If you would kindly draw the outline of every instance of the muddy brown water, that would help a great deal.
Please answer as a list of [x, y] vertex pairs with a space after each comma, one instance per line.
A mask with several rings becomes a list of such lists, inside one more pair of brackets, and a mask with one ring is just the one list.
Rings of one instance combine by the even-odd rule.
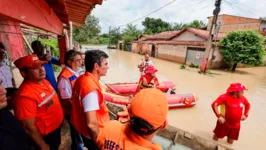
[[[232, 145], [228, 145], [225, 139], [219, 140], [220, 143], [238, 150], [249, 150], [253, 149], [260, 150], [266, 149], [266, 116], [265, 118], [266, 110], [266, 67], [244, 68], [239, 69], [234, 73], [223, 70], [218, 71], [212, 69], [211, 74], [205, 75], [197, 73], [197, 69], [187, 67], [184, 71], [180, 69], [180, 64], [175, 63], [159, 59], [152, 58], [152, 60], [158, 70], [157, 76], [161, 81], [166, 80], [170, 80], [176, 85], [177, 93], [192, 93], [196, 95], [199, 100], [196, 106], [192, 108], [170, 110], [168, 116], [169, 124], [195, 134], [204, 138], [207, 140], [212, 140], [213, 133], [212, 132], [215, 126], [216, 118], [211, 109], [211, 104], [219, 95], [224, 93], [231, 82], [241, 82], [249, 89], [245, 93], [245, 95], [251, 104], [251, 110], [248, 119], [242, 122], [239, 140]], [[106, 52], [109, 56], [109, 64], [110, 68], [106, 77], [101, 78], [105, 83], [126, 82], [136, 82], [139, 78], [139, 72], [137, 66], [138, 63], [143, 56], [129, 52], [117, 50], [110, 50], [103, 46], [99, 47], [89, 47], [83, 46], [84, 50], [95, 49], [100, 49]]]

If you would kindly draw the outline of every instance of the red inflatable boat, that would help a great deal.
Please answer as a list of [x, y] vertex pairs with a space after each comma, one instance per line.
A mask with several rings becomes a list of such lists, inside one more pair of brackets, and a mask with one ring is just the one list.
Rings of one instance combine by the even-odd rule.
[[[131, 104], [130, 103], [130, 99], [128, 95], [133, 95], [137, 87], [137, 83], [119, 83], [115, 84], [108, 84], [107, 87], [103, 86], [103, 91], [102, 91], [106, 101], [109, 103], [111, 103], [118, 106]], [[182, 108], [191, 107], [195, 105], [197, 100], [197, 98], [192, 94], [166, 94], [166, 97], [168, 101], [168, 104], [169, 108]], [[174, 88], [174, 87], [173, 83], [171, 86], [171, 82], [162, 82], [163, 84], [160, 83], [161, 87], [157, 88], [166, 93], [168, 90]]]
[[[119, 93], [121, 95], [134, 95], [136, 91], [138, 84], [137, 82], [133, 82], [131, 83], [122, 83], [106, 84], [106, 86], [114, 93]], [[175, 89], [175, 85], [170, 81], [163, 81], [165, 82], [160, 82], [158, 87], [156, 88], [158, 89], [165, 93], [169, 90], [174, 94]]]

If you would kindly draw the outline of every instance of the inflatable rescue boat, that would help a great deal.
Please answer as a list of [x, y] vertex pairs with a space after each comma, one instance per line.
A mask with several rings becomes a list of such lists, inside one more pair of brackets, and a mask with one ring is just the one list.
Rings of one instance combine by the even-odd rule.
[[[137, 83], [118, 83], [114, 84], [106, 84], [106, 86], [103, 86], [102, 91], [104, 97], [107, 102], [117, 106], [121, 106], [130, 104], [130, 96], [128, 95], [134, 95], [135, 91], [137, 87]], [[196, 105], [197, 98], [192, 94], [175, 94], [174, 91], [174, 86], [175, 85], [170, 82], [162, 82], [159, 87], [156, 87], [162, 91], [162, 92], [166, 93], [166, 97], [168, 101], [168, 105], [170, 109], [173, 108], [182, 108], [191, 107], [195, 105]], [[167, 94], [170, 92], [166, 92], [170, 90], [171, 94]]]
[[[106, 85], [111, 91], [115, 93], [119, 93], [121, 95], [134, 95], [138, 86], [138, 82], [132, 82], [130, 83], [122, 83], [106, 84]], [[162, 81], [164, 82], [160, 82], [158, 87], [155, 87], [165, 93], [169, 91], [172, 93], [170, 94], [174, 94], [175, 88], [174, 84], [172, 83], [174, 82], [168, 81]]]

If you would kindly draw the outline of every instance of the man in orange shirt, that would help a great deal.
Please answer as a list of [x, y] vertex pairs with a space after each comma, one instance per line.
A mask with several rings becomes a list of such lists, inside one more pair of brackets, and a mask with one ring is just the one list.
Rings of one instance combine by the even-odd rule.
[[101, 130], [97, 139], [97, 143], [99, 148], [103, 150], [111, 150], [115, 149], [120, 150], [162, 150], [162, 148], [159, 144], [153, 143], [151, 141], [154, 136], [159, 129], [163, 129], [166, 127], [167, 123], [168, 102], [164, 94], [160, 90], [156, 89], [142, 89], [133, 99], [131, 105], [129, 108], [130, 121], [125, 125], [121, 124], [120, 122], [115, 120], [111, 121], [105, 125], [103, 129]]
[[85, 64], [86, 72], [77, 79], [74, 85], [72, 99], [71, 98], [72, 105], [72, 109], [71, 122], [74, 127], [82, 136], [85, 147], [89, 148], [91, 150], [97, 149], [97, 145], [95, 144], [97, 136], [98, 136], [99, 128], [102, 128], [104, 123], [110, 121], [109, 112], [104, 100], [103, 95], [101, 91], [101, 86], [99, 82], [101, 76], [106, 76], [108, 68], [108, 56], [105, 52], [98, 50], [91, 50], [86, 52], [85, 57]]
[[44, 79], [46, 74], [43, 65], [48, 61], [40, 61], [37, 55], [33, 54], [18, 59], [14, 63], [19, 70], [24, 79], [17, 93], [17, 97], [15, 99], [15, 113], [16, 117], [22, 124], [26, 132], [32, 139], [37, 147], [42, 150], [56, 150], [59, 148], [61, 141], [60, 131], [64, 116], [63, 115], [63, 111], [57, 95], [54, 89], [48, 81]]

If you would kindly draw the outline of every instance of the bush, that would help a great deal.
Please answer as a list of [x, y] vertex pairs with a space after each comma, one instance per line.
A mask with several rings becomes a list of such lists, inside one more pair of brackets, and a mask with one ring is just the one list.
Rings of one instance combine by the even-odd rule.
[[186, 65], [184, 64], [183, 63], [180, 67], [180, 69], [186, 69]]
[[199, 68], [199, 65], [198, 65], [191, 63], [189, 66], [189, 67], [194, 68]]

